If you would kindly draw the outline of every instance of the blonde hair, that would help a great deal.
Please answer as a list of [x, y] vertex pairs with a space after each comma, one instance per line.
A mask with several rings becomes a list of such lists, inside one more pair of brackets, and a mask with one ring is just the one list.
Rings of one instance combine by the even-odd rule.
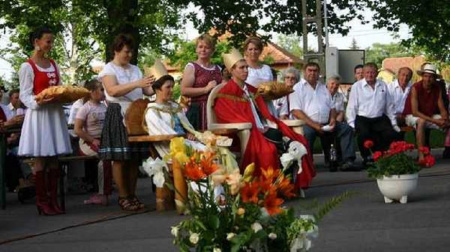
[[258, 49], [262, 51], [263, 49], [263, 44], [262, 40], [258, 37], [252, 36], [254, 37], [248, 37], [244, 42], [243, 47], [244, 51], [246, 51], [250, 43], [255, 45], [257, 48]]
[[196, 48], [201, 40], [202, 41], [206, 43], [207, 45], [211, 47], [211, 49], [215, 50], [216, 40], [211, 36], [207, 34], [204, 34], [200, 36], [196, 39]]

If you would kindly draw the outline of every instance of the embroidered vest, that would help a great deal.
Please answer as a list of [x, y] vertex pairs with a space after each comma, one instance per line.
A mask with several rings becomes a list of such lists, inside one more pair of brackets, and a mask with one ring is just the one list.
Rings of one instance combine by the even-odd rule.
[[34, 95], [37, 95], [44, 90], [49, 87], [58, 85], [59, 81], [59, 75], [58, 70], [55, 63], [51, 58], [50, 62], [53, 66], [55, 70], [51, 72], [43, 72], [39, 71], [35, 63], [30, 59], [26, 60], [31, 66], [33, 70], [34, 74], [33, 91]]

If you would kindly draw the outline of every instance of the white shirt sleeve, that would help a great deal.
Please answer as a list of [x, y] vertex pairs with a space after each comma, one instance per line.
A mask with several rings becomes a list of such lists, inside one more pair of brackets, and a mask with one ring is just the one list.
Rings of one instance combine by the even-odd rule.
[[105, 66], [100, 73], [99, 72], [98, 79], [102, 80], [101, 79], [105, 76], [115, 76], [117, 75], [115, 71], [111, 65], [113, 63], [109, 63], [105, 65]]
[[156, 110], [150, 108], [146, 110], [145, 118], [148, 131], [149, 135], [167, 135], [178, 134], [172, 128], [170, 124], [166, 121], [161, 118], [156, 111]]
[[33, 91], [34, 75], [33, 69], [29, 63], [23, 63], [20, 68], [19, 73], [20, 92], [19, 97], [22, 102], [27, 108], [32, 109], [37, 109], [40, 107], [39, 106], [35, 100], [35, 96]]
[[294, 88], [294, 92], [289, 95], [290, 105], [290, 110], [303, 110], [303, 104], [301, 92], [301, 87], [300, 89], [301, 84], [297, 84]]
[[396, 113], [396, 108], [394, 98], [390, 93], [391, 92], [387, 92], [386, 95], [386, 114], [389, 118], [393, 127], [396, 126], [397, 126]]
[[354, 84], [351, 89], [350, 94], [349, 100], [347, 105], [346, 114], [348, 124], [353, 128], [355, 128], [355, 121], [357, 113], [358, 105], [358, 101], [357, 99], [358, 97], [356, 85], [358, 84]]

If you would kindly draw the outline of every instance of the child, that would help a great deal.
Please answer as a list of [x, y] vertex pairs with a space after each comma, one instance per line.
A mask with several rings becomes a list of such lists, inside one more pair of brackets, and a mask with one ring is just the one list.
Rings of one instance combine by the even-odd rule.
[[[90, 98], [78, 111], [76, 115], [74, 129], [76, 135], [80, 138], [79, 142], [80, 152], [81, 155], [92, 156], [96, 156], [100, 145], [100, 139], [107, 108], [103, 101], [105, 99], [104, 90], [101, 83], [96, 80], [91, 80], [84, 85], [91, 93]], [[99, 190], [98, 194], [92, 195], [89, 199], [84, 201], [85, 204], [95, 204], [108, 205], [108, 197], [111, 193], [112, 183], [112, 174], [110, 162], [100, 160], [97, 165], [98, 169], [98, 186]]]

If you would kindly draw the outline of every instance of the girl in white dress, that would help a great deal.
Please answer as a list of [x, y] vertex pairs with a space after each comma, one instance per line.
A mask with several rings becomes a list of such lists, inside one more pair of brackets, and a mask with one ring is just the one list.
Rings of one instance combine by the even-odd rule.
[[[20, 93], [20, 99], [28, 108], [26, 112], [22, 129], [19, 147], [18, 155], [22, 156], [35, 157], [35, 161], [33, 171], [35, 175], [36, 185], [36, 203], [39, 214], [50, 215], [61, 214], [63, 212], [57, 203], [57, 183], [59, 176], [59, 170], [57, 156], [72, 153], [69, 135], [63, 109], [60, 104], [53, 103], [53, 98], [44, 99], [37, 102], [34, 97], [48, 87], [60, 84], [60, 72], [55, 62], [46, 56], [52, 48], [53, 44], [53, 34], [48, 28], [42, 28], [31, 34], [30, 41], [34, 49], [31, 58], [26, 62], [22, 64], [19, 71]], [[48, 179], [45, 179], [47, 167], [48, 169]], [[47, 180], [48, 186], [44, 185]]]

